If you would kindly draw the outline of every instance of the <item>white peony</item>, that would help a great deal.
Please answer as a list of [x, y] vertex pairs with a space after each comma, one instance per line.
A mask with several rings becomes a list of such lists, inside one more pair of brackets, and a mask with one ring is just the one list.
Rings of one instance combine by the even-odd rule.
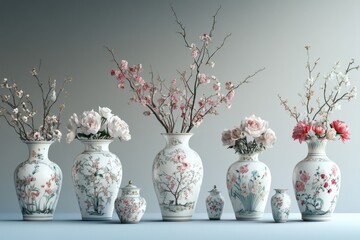
[[87, 111], [83, 112], [83, 113], [80, 120], [80, 127], [83, 133], [87, 135], [91, 134], [95, 134], [100, 130], [101, 126], [101, 117], [98, 113], [93, 110], [89, 111]]
[[112, 110], [106, 107], [99, 107], [99, 112], [100, 116], [105, 118], [107, 119], [109, 119], [114, 115], [110, 112], [112, 112]]
[[265, 148], [269, 148], [273, 146], [275, 143], [277, 138], [276, 137], [275, 133], [271, 128], [267, 129], [265, 133], [259, 137], [258, 141], [260, 141], [263, 145]]
[[76, 136], [76, 132], [68, 129], [68, 132], [66, 137], [66, 141], [67, 143], [71, 143], [75, 138]]
[[326, 139], [329, 140], [335, 140], [336, 138], [336, 130], [333, 128], [331, 128], [327, 130], [326, 135]]
[[108, 121], [108, 131], [110, 136], [114, 138], [118, 137], [122, 140], [127, 141], [131, 139], [131, 136], [129, 132], [129, 127], [127, 123], [119, 118], [118, 116], [112, 116]]

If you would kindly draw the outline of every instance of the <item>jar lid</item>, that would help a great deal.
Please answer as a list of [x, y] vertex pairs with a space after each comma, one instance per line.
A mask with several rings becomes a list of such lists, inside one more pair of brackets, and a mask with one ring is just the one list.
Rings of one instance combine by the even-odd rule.
[[214, 194], [219, 194], [220, 192], [217, 188], [215, 184], [214, 187], [214, 188], [208, 192], [210, 193], [216, 195]]
[[129, 180], [128, 185], [124, 186], [126, 187], [121, 188], [122, 192], [122, 194], [123, 196], [128, 195], [139, 195], [140, 193], [140, 188], [136, 187], [138, 186], [133, 185], [131, 180]]

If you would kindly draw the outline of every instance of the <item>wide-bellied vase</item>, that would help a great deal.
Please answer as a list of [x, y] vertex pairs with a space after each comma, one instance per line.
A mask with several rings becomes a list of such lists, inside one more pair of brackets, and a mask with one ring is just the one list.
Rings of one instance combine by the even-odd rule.
[[339, 168], [337, 164], [328, 158], [325, 152], [327, 140], [321, 140], [316, 139], [307, 141], [308, 147], [308, 154], [305, 159], [299, 162], [296, 166], [293, 173], [293, 184], [296, 198], [303, 220], [308, 221], [326, 221], [331, 219], [331, 216], [335, 208], [339, 193], [341, 181], [341, 176]]
[[113, 140], [81, 140], [85, 146], [85, 150], [75, 158], [72, 169], [72, 178], [80, 209], [83, 220], [111, 220], [113, 215], [114, 207], [114, 203], [117, 197], [122, 178], [122, 166], [118, 157], [109, 151], [109, 145]]
[[227, 174], [227, 186], [229, 195], [235, 214], [237, 220], [255, 220], [261, 218], [263, 215], [269, 194], [271, 183], [271, 174], [269, 168], [263, 163], [258, 160], [259, 153], [254, 153], [252, 154], [241, 154], [240, 159], [229, 167]]
[[199, 194], [203, 176], [203, 168], [201, 159], [197, 153], [189, 147], [189, 140], [192, 135], [191, 133], [178, 134], [161, 134], [165, 137], [166, 143], [165, 148], [159, 152], [155, 158], [153, 165], [153, 183], [156, 192], [162, 215], [163, 220], [168, 221], [182, 221], [191, 220]]
[[62, 172], [58, 165], [48, 159], [48, 153], [50, 146], [53, 142], [51, 141], [25, 141], [26, 144], [29, 150], [29, 158], [16, 167], [14, 174], [14, 178], [16, 191], [17, 196], [24, 220], [52, 220], [58, 200], [62, 183]]

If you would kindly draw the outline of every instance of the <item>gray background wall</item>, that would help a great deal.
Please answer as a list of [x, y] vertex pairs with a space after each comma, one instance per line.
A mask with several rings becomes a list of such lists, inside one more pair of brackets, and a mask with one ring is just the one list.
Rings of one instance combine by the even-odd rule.
[[[34, 96], [38, 93], [29, 72], [42, 59], [42, 77], [53, 76], [59, 80], [70, 75], [74, 80], [70, 85], [63, 122], [74, 112], [80, 113], [85, 110], [96, 109], [100, 106], [108, 106], [130, 125], [132, 140], [128, 142], [115, 141], [111, 146], [111, 150], [120, 157], [124, 168], [123, 186], [128, 179], [133, 179], [148, 202], [148, 212], [159, 212], [151, 180], [151, 169], [154, 156], [164, 145], [160, 125], [152, 118], [145, 118], [142, 114], [142, 108], [135, 104], [128, 105], [129, 93], [115, 88], [116, 84], [109, 74], [113, 66], [109, 54], [103, 49], [104, 45], [115, 49], [120, 59], [126, 58], [131, 63], [142, 63], [147, 69], [150, 65], [164, 77], [169, 78], [176, 76], [175, 70], [188, 66], [189, 53], [176, 33], [177, 28], [167, 0], [145, 1], [10, 1], [0, 0], [0, 76], [14, 79]], [[269, 121], [271, 126], [277, 132], [278, 140], [275, 147], [261, 154], [260, 159], [269, 165], [273, 177], [272, 188], [288, 188], [293, 201], [292, 212], [298, 212], [291, 185], [292, 171], [296, 163], [306, 156], [306, 144], [301, 145], [290, 138], [295, 123], [281, 107], [277, 98], [278, 92], [291, 102], [298, 103], [297, 93], [302, 91], [306, 76], [305, 65], [306, 57], [304, 45], [311, 45], [313, 58], [320, 56], [319, 70], [325, 74], [337, 60], [341, 61], [343, 68], [349, 59], [354, 58], [360, 61], [360, 1], [188, 1], [171, 1], [193, 40], [197, 41], [198, 35], [208, 31], [212, 15], [221, 4], [222, 9], [219, 15], [214, 41], [220, 41], [220, 37], [231, 32], [232, 36], [215, 60], [216, 64], [213, 73], [223, 81], [237, 81], [265, 65], [266, 70], [258, 75], [251, 84], [246, 85], [238, 91], [230, 110], [222, 108], [220, 116], [207, 118], [200, 128], [194, 130], [191, 146], [202, 156], [205, 174], [196, 212], [205, 212], [205, 199], [214, 183], [218, 185], [226, 199], [225, 212], [233, 212], [226, 190], [225, 179], [227, 168], [239, 157], [221, 145], [220, 136], [223, 129], [237, 125], [243, 117], [254, 113]], [[341, 111], [334, 114], [333, 118], [339, 118], [349, 123], [352, 139], [349, 143], [331, 142], [327, 150], [328, 156], [339, 164], [343, 175], [341, 194], [336, 212], [360, 212], [357, 196], [358, 184], [356, 178], [360, 164], [357, 150], [360, 143], [359, 100], [343, 106]], [[0, 124], [0, 212], [19, 212], [13, 182], [13, 171], [18, 164], [27, 158], [27, 148], [2, 120]], [[61, 166], [64, 175], [63, 186], [57, 212], [78, 212], [78, 207], [71, 181], [70, 170], [75, 156], [83, 150], [82, 144], [76, 141], [69, 145], [64, 142], [53, 144], [49, 157]], [[360, 74], [356, 71], [352, 76], [353, 83], [359, 86]], [[65, 134], [65, 123], [61, 128]]]

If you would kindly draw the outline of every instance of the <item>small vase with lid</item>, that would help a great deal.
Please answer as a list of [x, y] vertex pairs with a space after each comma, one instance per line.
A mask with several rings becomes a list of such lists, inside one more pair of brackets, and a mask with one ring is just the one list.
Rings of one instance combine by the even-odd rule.
[[116, 199], [115, 204], [115, 208], [121, 223], [139, 223], [146, 209], [146, 202], [144, 198], [140, 197], [140, 188], [139, 188], [134, 185], [132, 185], [132, 181], [130, 179], [127, 186], [121, 188], [122, 192], [122, 195]]
[[208, 216], [210, 220], [220, 220], [223, 211], [224, 203], [224, 199], [220, 192], [217, 188], [215, 184], [214, 187], [210, 192], [209, 190], [210, 195], [207, 197], [206, 201], [206, 205]]

